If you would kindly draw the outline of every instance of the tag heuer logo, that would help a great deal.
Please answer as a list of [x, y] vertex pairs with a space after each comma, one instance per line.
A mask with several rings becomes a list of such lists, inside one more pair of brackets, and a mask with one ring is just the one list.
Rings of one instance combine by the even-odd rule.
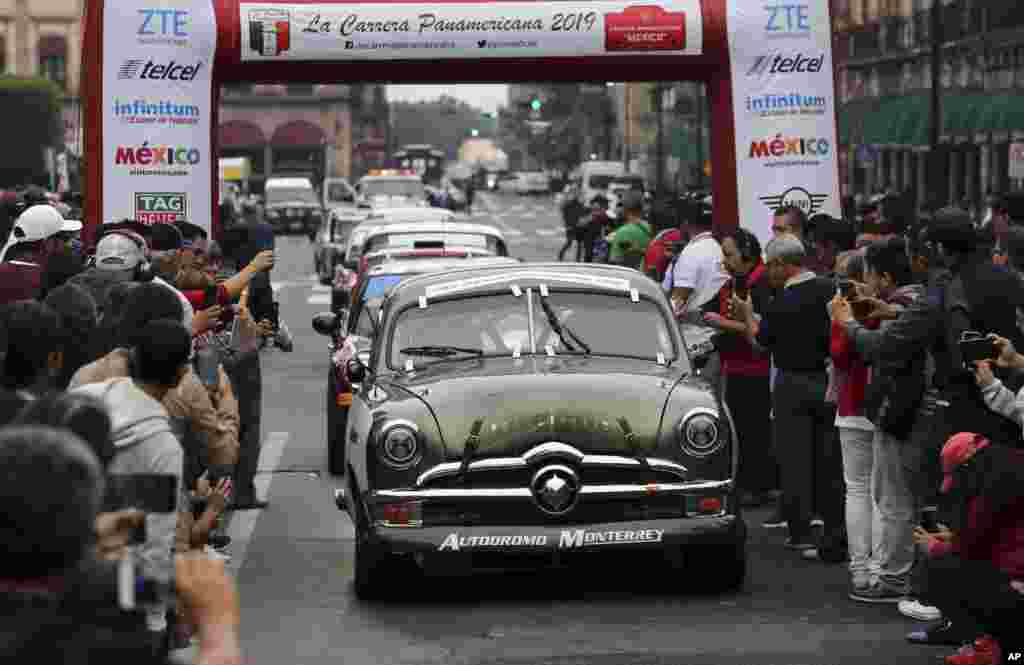
[[186, 193], [135, 193], [135, 220], [143, 224], [170, 223], [183, 222], [188, 221], [188, 201]]
[[782, 207], [794, 206], [800, 209], [808, 216], [815, 214], [821, 207], [829, 195], [825, 194], [811, 194], [805, 189], [798, 187], [793, 187], [779, 195], [766, 196], [758, 197], [769, 208], [773, 210]]

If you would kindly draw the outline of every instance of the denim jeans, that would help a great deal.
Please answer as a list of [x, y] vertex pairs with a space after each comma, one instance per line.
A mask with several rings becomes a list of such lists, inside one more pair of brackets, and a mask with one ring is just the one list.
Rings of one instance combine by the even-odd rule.
[[906, 466], [910, 451], [904, 450], [909, 444], [893, 437], [880, 430], [876, 430], [873, 443], [874, 464], [872, 476], [872, 489], [881, 523], [881, 538], [876, 546], [880, 580], [895, 586], [907, 585], [915, 559], [915, 550], [913, 540], [913, 527], [916, 521], [916, 500], [909, 482], [909, 474]]
[[238, 354], [224, 365], [230, 380], [238, 402], [240, 426], [239, 435], [239, 457], [235, 468], [234, 487], [235, 496], [233, 502], [237, 504], [250, 503], [257, 500], [254, 479], [258, 469], [261, 445], [262, 385], [261, 365], [259, 351]]
[[875, 549], [881, 538], [881, 520], [875, 505], [871, 489], [874, 464], [874, 432], [862, 429], [841, 427], [839, 433], [842, 448], [843, 468], [846, 487], [846, 497], [845, 514], [850, 562], [849, 571], [854, 578], [867, 580], [877, 573]]

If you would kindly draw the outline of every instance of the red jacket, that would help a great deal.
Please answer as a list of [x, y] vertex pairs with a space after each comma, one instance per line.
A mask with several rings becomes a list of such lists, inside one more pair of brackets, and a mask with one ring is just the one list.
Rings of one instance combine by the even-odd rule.
[[43, 268], [39, 265], [18, 260], [0, 264], [0, 304], [6, 304], [23, 300], [34, 300], [39, 298], [42, 286]]
[[[968, 507], [967, 526], [959, 535], [959, 539], [954, 543], [932, 543], [927, 552], [933, 557], [955, 552], [965, 559], [989, 562], [1015, 580], [1024, 580], [1024, 498], [1019, 499], [1009, 507], [997, 514], [992, 514], [988, 508], [984, 496], [971, 499]], [[1022, 463], [1024, 463], [1024, 451], [1022, 451]]]
[[[870, 379], [870, 369], [861, 356], [856, 352], [843, 324], [833, 320], [831, 329], [830, 352], [834, 369], [834, 380], [838, 388], [837, 415], [843, 417], [864, 416], [863, 404], [865, 399], [866, 389]], [[862, 325], [869, 329], [878, 329], [879, 320], [868, 320]]]
[[[770, 355], [758, 353], [745, 339], [738, 335], [730, 335], [738, 339], [736, 348], [720, 351], [722, 373], [728, 375], [766, 377], [770, 375]], [[729, 310], [729, 305], [732, 295], [732, 282], [730, 279], [721, 289], [719, 293], [719, 314], [727, 317]], [[766, 271], [764, 264], [759, 264], [750, 274], [748, 278], [748, 287], [752, 290], [764, 278]]]

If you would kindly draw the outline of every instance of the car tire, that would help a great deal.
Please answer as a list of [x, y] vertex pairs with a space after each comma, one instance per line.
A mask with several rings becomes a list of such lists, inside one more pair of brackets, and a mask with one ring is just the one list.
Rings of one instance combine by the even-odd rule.
[[327, 432], [326, 436], [327, 454], [327, 465], [328, 473], [333, 476], [339, 476], [345, 474], [345, 451], [347, 423], [349, 408], [339, 407], [336, 403], [336, 390], [334, 373], [332, 370], [329, 374], [327, 390]]

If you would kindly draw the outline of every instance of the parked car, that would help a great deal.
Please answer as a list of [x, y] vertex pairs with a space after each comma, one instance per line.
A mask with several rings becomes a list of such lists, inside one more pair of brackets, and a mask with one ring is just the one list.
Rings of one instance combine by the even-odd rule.
[[344, 473], [345, 433], [353, 391], [357, 390], [347, 373], [348, 361], [357, 357], [368, 363], [370, 346], [379, 321], [380, 306], [386, 296], [398, 283], [412, 276], [463, 266], [477, 267], [518, 262], [513, 259], [493, 257], [480, 257], [467, 253], [462, 256], [431, 257], [427, 260], [416, 257], [398, 257], [393, 261], [374, 266], [358, 280], [353, 297], [345, 303], [332, 303], [332, 311], [319, 314], [314, 319], [314, 329], [331, 338], [331, 359], [328, 372], [327, 389], [327, 466], [330, 474], [339, 475]]
[[331, 284], [335, 275], [336, 267], [342, 264], [351, 232], [361, 223], [363, 217], [355, 214], [354, 210], [336, 209], [331, 210], [313, 239], [314, 267], [321, 284]]
[[426, 190], [422, 179], [415, 171], [405, 170], [375, 170], [360, 179], [356, 185], [357, 195], [357, 207], [368, 210], [393, 207], [427, 207]]
[[551, 186], [550, 179], [547, 173], [540, 171], [518, 173], [517, 193], [521, 195], [527, 195], [546, 194], [550, 193]]
[[335, 495], [336, 506], [348, 512], [355, 527], [354, 589], [361, 599], [417, 588], [414, 576], [421, 573], [569, 566], [589, 556], [633, 554], [677, 569], [668, 579], [691, 579], [735, 588], [744, 582], [746, 533], [734, 482], [739, 454], [729, 413], [709, 383], [695, 375], [669, 302], [656, 283], [620, 266], [554, 263], [462, 269], [419, 276], [397, 284], [381, 304], [368, 352], [347, 360], [348, 377], [360, 387], [354, 391], [345, 434], [345, 484]]
[[265, 220], [278, 232], [300, 232], [306, 234], [316, 233], [325, 218], [321, 201], [308, 178], [268, 178], [264, 187], [265, 202], [264, 209]]

